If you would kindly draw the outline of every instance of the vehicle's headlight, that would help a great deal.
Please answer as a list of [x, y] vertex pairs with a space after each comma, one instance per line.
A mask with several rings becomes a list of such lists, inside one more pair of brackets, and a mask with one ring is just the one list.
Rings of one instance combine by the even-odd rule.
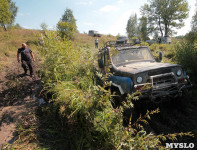
[[182, 70], [179, 69], [176, 74], [178, 75], [176, 76], [181, 76], [182, 74]]
[[137, 78], [137, 83], [142, 83], [143, 78], [140, 76], [138, 77]]

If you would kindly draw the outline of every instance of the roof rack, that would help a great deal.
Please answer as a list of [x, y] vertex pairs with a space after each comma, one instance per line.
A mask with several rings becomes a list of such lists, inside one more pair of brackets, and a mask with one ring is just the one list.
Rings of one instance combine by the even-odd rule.
[[101, 46], [101, 50], [102, 49], [106, 47], [124, 47], [133, 46], [139, 43], [130, 43], [120, 44], [116, 44], [116, 41], [107, 41], [102, 48]]

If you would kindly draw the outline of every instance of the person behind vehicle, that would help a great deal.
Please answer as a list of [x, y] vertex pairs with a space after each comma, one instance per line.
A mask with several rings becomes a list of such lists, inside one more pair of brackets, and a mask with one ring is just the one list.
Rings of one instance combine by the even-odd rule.
[[98, 38], [96, 38], [95, 41], [95, 48], [98, 48]]
[[18, 63], [20, 63], [19, 56], [20, 53], [21, 55], [21, 63], [24, 70], [24, 75], [27, 75], [27, 71], [29, 67], [30, 73], [31, 78], [34, 72], [32, 62], [32, 58], [34, 62], [35, 60], [35, 58], [33, 52], [27, 47], [26, 43], [22, 43], [22, 47], [18, 49], [17, 54], [17, 59]]

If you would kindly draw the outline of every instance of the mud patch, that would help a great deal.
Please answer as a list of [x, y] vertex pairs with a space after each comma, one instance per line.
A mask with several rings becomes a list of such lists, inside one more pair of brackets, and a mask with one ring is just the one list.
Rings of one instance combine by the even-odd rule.
[[2, 147], [6, 145], [7, 144], [12, 144], [15, 140], [18, 131], [17, 127], [21, 122], [25, 116], [27, 116], [32, 113], [34, 113], [37, 108], [39, 104], [38, 100], [37, 98], [41, 89], [41, 83], [40, 78], [36, 75], [33, 79], [29, 76], [22, 76], [22, 74], [23, 70], [13, 63], [13, 65], [5, 67], [4, 67], [0, 76], [0, 147]]

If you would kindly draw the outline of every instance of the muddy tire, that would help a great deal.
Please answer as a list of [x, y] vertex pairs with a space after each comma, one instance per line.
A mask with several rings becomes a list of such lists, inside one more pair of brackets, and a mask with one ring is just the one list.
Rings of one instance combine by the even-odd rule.
[[128, 109], [124, 109], [123, 114], [123, 126], [127, 127], [127, 126], [131, 125], [137, 120], [136, 113], [135, 109], [133, 108], [126, 108]]
[[111, 103], [114, 109], [115, 108], [116, 108], [120, 106], [125, 99], [127, 97], [123, 95], [122, 96], [118, 88], [114, 87], [111, 87], [111, 92], [112, 96]]

